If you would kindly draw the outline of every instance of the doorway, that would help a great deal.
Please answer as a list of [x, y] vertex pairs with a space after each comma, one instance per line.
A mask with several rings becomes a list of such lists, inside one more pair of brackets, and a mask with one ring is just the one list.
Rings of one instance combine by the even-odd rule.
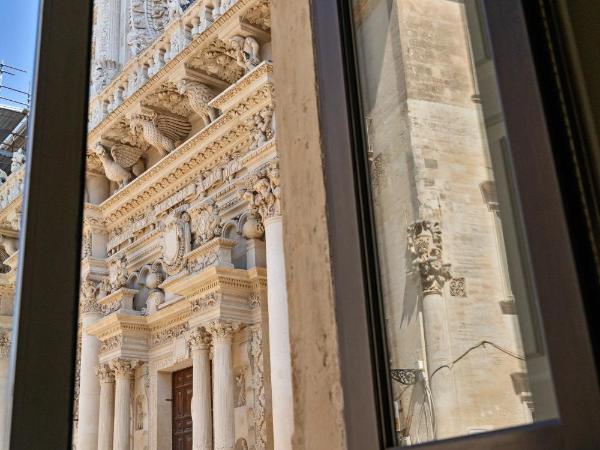
[[172, 414], [173, 422], [172, 426], [173, 438], [173, 450], [192, 450], [192, 425], [191, 402], [193, 392], [192, 388], [193, 382], [193, 368], [191, 367], [173, 373], [172, 378], [173, 399], [172, 408]]

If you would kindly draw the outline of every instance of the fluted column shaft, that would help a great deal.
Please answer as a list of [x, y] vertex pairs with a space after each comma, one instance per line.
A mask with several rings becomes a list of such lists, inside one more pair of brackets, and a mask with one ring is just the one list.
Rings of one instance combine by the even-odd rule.
[[233, 450], [235, 444], [234, 413], [234, 386], [232, 360], [232, 339], [234, 330], [232, 325], [228, 323], [220, 321], [212, 322], [210, 330], [213, 338], [214, 353], [213, 362], [213, 394], [214, 398], [213, 402], [214, 410], [214, 450]]
[[278, 450], [291, 450], [293, 429], [293, 401], [288, 310], [283, 240], [282, 215], [276, 215], [265, 220], [266, 257], [267, 263], [268, 313], [268, 318], [272, 397], [274, 448]]
[[95, 369], [98, 362], [98, 358], [100, 343], [96, 337], [88, 335], [86, 331], [87, 327], [98, 321], [101, 316], [98, 312], [87, 312], [82, 314], [82, 330], [80, 364], [80, 386], [78, 407], [79, 415], [77, 437], [77, 450], [98, 450], [98, 444], [99, 407], [100, 397], [100, 384]]
[[209, 336], [201, 330], [197, 330], [192, 336], [190, 343], [193, 365], [193, 388], [192, 407], [193, 433], [193, 450], [212, 450], [212, 418], [211, 389], [210, 364], [209, 353]]
[[115, 386], [114, 375], [108, 366], [104, 365], [96, 369], [100, 385], [98, 432], [98, 442], [97, 444], [98, 450], [113, 450], [114, 412]]
[[114, 429], [113, 450], [130, 450], [130, 419], [131, 397], [131, 379], [135, 363], [130, 361], [122, 360], [116, 360], [111, 363], [111, 367], [115, 373], [115, 400]]

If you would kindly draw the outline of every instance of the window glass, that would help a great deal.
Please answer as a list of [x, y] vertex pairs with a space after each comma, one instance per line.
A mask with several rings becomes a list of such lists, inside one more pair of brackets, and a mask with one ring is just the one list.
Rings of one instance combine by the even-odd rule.
[[494, 66], [477, 0], [456, 2], [441, 0], [354, 0], [352, 4], [370, 175], [381, 276], [387, 342], [397, 439], [403, 446], [521, 425], [558, 417], [545, 346], [528, 265], [527, 248], [519, 222], [518, 204], [512, 188], [509, 151], [494, 75]]
[[28, 152], [28, 138], [29, 114], [31, 103], [31, 84], [34, 71], [38, 14], [38, 1], [28, 1], [26, 2], [1, 2], [0, 7], [0, 449], [8, 448], [15, 351], [17, 335], [16, 313], [20, 307], [16, 294], [20, 255], [19, 248], [21, 230], [25, 229], [21, 219]]

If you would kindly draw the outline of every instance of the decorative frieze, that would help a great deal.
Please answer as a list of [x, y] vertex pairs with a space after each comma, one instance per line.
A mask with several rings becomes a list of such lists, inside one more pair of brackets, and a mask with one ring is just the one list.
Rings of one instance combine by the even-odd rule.
[[220, 304], [222, 300], [222, 293], [213, 292], [197, 298], [194, 298], [191, 302], [191, 308], [192, 312], [203, 312]]
[[160, 330], [152, 334], [151, 341], [153, 346], [163, 345], [164, 344], [169, 343], [178, 338], [184, 334], [189, 330], [189, 324], [186, 322], [167, 329]]
[[420, 275], [421, 282], [424, 295], [433, 294], [441, 294], [443, 288], [446, 282], [452, 278], [450, 271], [450, 264], [443, 263], [442, 232], [439, 223], [426, 220], [422, 220], [411, 225], [408, 229], [408, 250], [414, 258], [413, 265]]
[[123, 340], [122, 336], [118, 335], [117, 336], [113, 336], [101, 342], [100, 347], [100, 354], [105, 354], [121, 348]]

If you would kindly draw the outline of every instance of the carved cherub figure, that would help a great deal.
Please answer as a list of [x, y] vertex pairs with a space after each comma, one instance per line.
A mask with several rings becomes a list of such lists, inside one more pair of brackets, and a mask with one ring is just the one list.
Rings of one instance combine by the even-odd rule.
[[258, 41], [252, 37], [243, 37], [238, 35], [230, 38], [230, 44], [232, 51], [232, 55], [236, 60], [237, 64], [241, 67], [244, 68], [246, 73], [250, 72], [260, 64], [260, 53], [259, 55], [260, 47]]

